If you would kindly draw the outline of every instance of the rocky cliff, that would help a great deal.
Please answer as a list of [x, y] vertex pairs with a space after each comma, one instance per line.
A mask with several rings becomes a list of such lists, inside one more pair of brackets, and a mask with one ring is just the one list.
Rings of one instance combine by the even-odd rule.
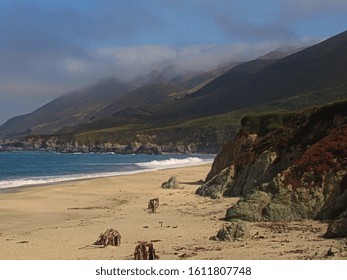
[[346, 230], [347, 202], [347, 101], [342, 101], [316, 108], [312, 108], [293, 114], [287, 114], [274, 120], [274, 114], [248, 117], [242, 121], [242, 128], [235, 138], [224, 146], [216, 158], [205, 184], [197, 190], [197, 194], [209, 196], [215, 198], [222, 196], [238, 196], [243, 197], [239, 202], [227, 210], [226, 220], [239, 219], [253, 221], [272, 221], [302, 219], [336, 219], [337, 225], [332, 224], [330, 228], [335, 232], [327, 233], [328, 238], [347, 234]]

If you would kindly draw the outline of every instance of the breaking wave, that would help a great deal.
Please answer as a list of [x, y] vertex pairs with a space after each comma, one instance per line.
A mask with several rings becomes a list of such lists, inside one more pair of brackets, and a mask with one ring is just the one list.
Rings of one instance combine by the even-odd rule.
[[114, 172], [104, 173], [84, 174], [68, 175], [40, 177], [27, 178], [17, 179], [4, 180], [0, 181], [0, 190], [11, 188], [26, 186], [37, 185], [42, 185], [58, 183], [69, 181], [100, 178], [124, 175], [140, 173], [147, 170], [134, 170], [132, 171], [128, 171]]
[[143, 168], [156, 169], [162, 169], [180, 167], [188, 166], [199, 165], [212, 162], [212, 159], [203, 159], [195, 157], [187, 157], [189, 158], [182, 159], [172, 158], [165, 160], [158, 160], [160, 161], [154, 160], [149, 162], [139, 163], [135, 164]]

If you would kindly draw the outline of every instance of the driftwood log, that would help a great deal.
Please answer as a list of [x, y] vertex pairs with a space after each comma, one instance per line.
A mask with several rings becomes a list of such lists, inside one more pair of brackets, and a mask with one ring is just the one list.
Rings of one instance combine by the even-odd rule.
[[134, 254], [134, 260], [154, 260], [159, 259], [159, 257], [156, 253], [152, 242], [139, 242], [139, 244], [135, 247]]
[[150, 213], [156, 213], [156, 211], [159, 206], [159, 198], [157, 197], [158, 198], [151, 199], [149, 200], [148, 205], [148, 210], [152, 212]]
[[107, 229], [105, 232], [100, 234], [97, 240], [98, 241], [95, 241], [94, 245], [104, 246], [104, 247], [108, 245], [115, 246], [120, 246], [121, 242], [121, 236], [119, 232], [117, 230], [113, 229]]

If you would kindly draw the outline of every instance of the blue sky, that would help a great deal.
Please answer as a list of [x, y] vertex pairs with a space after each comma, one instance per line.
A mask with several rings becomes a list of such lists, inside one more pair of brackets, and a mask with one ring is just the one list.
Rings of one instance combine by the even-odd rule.
[[213, 0], [73, 0], [0, 0], [0, 124], [12, 116], [30, 112], [57, 96], [74, 89], [78, 89], [105, 77], [117, 77], [121, 79], [130, 79], [154, 69], [158, 70], [171, 65], [177, 72], [210, 69], [227, 62], [249, 60], [279, 47], [288, 45], [301, 46], [317, 42], [346, 30], [347, 24], [347, 0], [341, 0]]

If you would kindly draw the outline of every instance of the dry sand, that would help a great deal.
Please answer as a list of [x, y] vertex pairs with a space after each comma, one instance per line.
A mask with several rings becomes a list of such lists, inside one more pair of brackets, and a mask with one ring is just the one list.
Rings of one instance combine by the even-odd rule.
[[[69, 182], [53, 185], [24, 188], [12, 193], [0, 193], [0, 259], [50, 259], [54, 260], [63, 259], [69, 260], [74, 259], [133, 259], [134, 249], [138, 241], [152, 241], [161, 259], [171, 260], [188, 259], [341, 259], [347, 259], [347, 248], [346, 239], [327, 240], [322, 238], [328, 224], [316, 221], [299, 221], [275, 223], [250, 223], [251, 238], [235, 242], [215, 241], [209, 239], [228, 222], [223, 220], [227, 208], [236, 202], [238, 198], [225, 198], [214, 200], [193, 194], [198, 186], [197, 181], [205, 178], [211, 165], [198, 166], [149, 172], [123, 176]], [[120, 247], [108, 246], [104, 248], [95, 248], [90, 246], [107, 228], [116, 228], [122, 236], [122, 243]], [[161, 189], [161, 184], [173, 175], [177, 176], [183, 189]], [[149, 199], [159, 196], [160, 204], [157, 213], [151, 214], [146, 210]], [[327, 252], [331, 246], [335, 256], [327, 256]]]

